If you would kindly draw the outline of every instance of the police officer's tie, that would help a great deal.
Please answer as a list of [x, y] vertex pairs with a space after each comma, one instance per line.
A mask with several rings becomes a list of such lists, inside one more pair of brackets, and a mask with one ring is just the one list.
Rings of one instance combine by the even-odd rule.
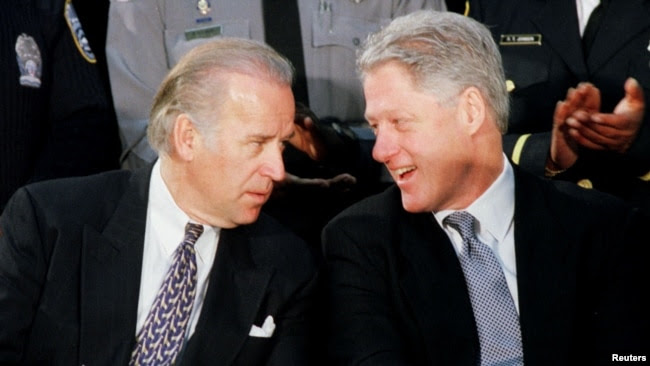
[[173, 261], [158, 292], [151, 309], [142, 328], [137, 336], [137, 344], [132, 353], [129, 365], [173, 365], [183, 344], [192, 309], [196, 291], [197, 273], [196, 260], [194, 244], [203, 231], [203, 225], [188, 223], [185, 228], [185, 238], [175, 251]]
[[475, 218], [467, 212], [459, 211], [451, 214], [444, 219], [442, 223], [456, 229], [463, 239], [463, 249], [459, 256], [460, 263], [463, 270], [473, 310], [478, 332], [481, 351], [480, 356], [480, 365], [523, 365], [523, 353], [519, 320], [513, 299], [508, 289], [503, 271], [496, 257], [490, 248], [479, 240], [475, 233]]
[[582, 38], [583, 52], [585, 56], [589, 55], [591, 50], [598, 31], [600, 27], [605, 10], [608, 4], [608, 0], [601, 0], [599, 4], [595, 7], [590, 15], [586, 26], [585, 27]]
[[295, 79], [292, 88], [296, 102], [300, 102], [305, 105], [309, 105], [303, 46], [302, 45], [301, 25], [299, 11], [298, 0], [262, 0], [263, 12], [263, 17], [265, 36], [265, 42], [290, 60], [295, 69]]

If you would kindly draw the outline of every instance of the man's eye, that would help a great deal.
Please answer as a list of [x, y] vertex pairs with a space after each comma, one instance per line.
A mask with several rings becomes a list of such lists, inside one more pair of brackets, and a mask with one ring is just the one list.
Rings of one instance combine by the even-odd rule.
[[256, 154], [262, 151], [264, 147], [265, 143], [264, 141], [257, 140], [253, 140], [249, 142], [250, 150]]

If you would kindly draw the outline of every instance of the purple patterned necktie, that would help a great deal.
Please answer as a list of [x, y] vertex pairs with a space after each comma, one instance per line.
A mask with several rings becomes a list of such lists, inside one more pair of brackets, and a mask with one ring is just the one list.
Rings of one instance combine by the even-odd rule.
[[173, 365], [182, 347], [193, 306], [196, 291], [197, 273], [196, 261], [194, 244], [203, 231], [203, 225], [188, 223], [185, 228], [185, 238], [175, 251], [173, 261], [158, 292], [154, 302], [142, 328], [137, 336], [137, 343], [132, 353], [129, 365], [135, 366], [150, 365]]
[[481, 351], [480, 366], [497, 365], [523, 365], [523, 352], [519, 319], [512, 296], [508, 288], [502, 268], [492, 250], [477, 238], [474, 227], [475, 221], [474, 217], [467, 212], [459, 211], [451, 214], [444, 219], [443, 223], [456, 229], [463, 239], [463, 249], [459, 259], [465, 278], [477, 327]]

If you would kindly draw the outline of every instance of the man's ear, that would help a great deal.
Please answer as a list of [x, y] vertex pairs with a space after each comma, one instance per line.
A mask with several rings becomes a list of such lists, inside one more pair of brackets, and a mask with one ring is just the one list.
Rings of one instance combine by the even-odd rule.
[[487, 110], [486, 101], [481, 92], [475, 86], [470, 86], [462, 92], [459, 98], [459, 108], [461, 115], [463, 121], [468, 128], [468, 132], [472, 135], [481, 128], [487, 117]]
[[175, 119], [170, 138], [172, 146], [173, 153], [179, 158], [186, 161], [191, 161], [194, 157], [196, 148], [200, 142], [200, 136], [189, 116], [185, 114], [179, 114]]

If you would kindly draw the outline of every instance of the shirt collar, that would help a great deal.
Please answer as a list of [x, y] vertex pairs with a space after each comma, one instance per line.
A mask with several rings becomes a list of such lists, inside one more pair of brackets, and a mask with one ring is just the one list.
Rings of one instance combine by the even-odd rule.
[[[488, 189], [464, 210], [468, 212], [474, 216], [481, 226], [476, 230], [479, 232], [487, 232], [495, 239], [500, 242], [504, 239], [513, 220], [514, 214], [514, 176], [513, 169], [505, 155], [503, 155], [504, 167], [501, 173]], [[455, 210], [444, 210], [433, 214], [442, 228], [442, 220]]]
[[[195, 223], [175, 202], [167, 186], [162, 177], [160, 159], [154, 164], [151, 176], [149, 196], [151, 215], [155, 215], [158, 225], [162, 225], [169, 234], [171, 238], [180, 238], [177, 240], [163, 240], [160, 244], [165, 254], [171, 256], [182, 241], [185, 233], [185, 225], [189, 222]], [[204, 231], [194, 247], [198, 256], [203, 257], [203, 250], [207, 250], [201, 245], [197, 245], [202, 242], [202, 237], [216, 237], [219, 231], [218, 229], [207, 225], [203, 225]]]

